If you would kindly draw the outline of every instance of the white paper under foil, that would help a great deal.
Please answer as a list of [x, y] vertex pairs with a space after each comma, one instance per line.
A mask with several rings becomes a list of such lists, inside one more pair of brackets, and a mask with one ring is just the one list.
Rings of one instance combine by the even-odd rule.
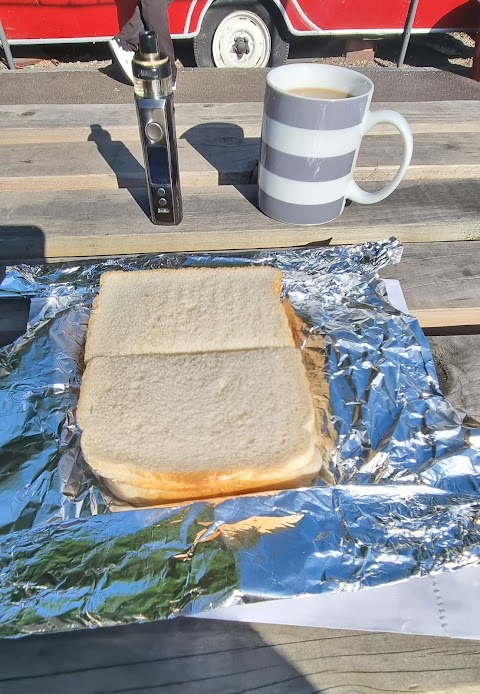
[[419, 578], [412, 578], [401, 583], [354, 591], [339, 592], [326, 595], [304, 596], [297, 598], [220, 608], [202, 613], [199, 618], [246, 622], [368, 631], [375, 631], [472, 639], [480, 639], [480, 628], [477, 617], [480, 612], [480, 567], [476, 566]]

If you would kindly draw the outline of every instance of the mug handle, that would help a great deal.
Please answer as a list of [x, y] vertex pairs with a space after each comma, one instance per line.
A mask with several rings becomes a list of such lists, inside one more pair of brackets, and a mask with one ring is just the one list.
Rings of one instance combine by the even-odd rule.
[[352, 179], [349, 184], [346, 194], [346, 198], [358, 203], [365, 204], [371, 204], [382, 201], [392, 193], [398, 186], [403, 178], [412, 158], [413, 148], [413, 137], [411, 129], [408, 123], [403, 116], [393, 111], [387, 110], [369, 112], [364, 125], [363, 136], [374, 126], [380, 123], [387, 123], [395, 126], [402, 136], [404, 147], [402, 162], [393, 180], [384, 187], [378, 191], [372, 192], [368, 192], [359, 187], [357, 183]]

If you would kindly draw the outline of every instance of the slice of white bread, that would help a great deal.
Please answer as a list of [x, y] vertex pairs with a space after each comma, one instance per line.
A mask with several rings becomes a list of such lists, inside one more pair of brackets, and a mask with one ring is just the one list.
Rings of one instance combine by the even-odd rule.
[[77, 411], [78, 422], [83, 431], [81, 443], [86, 460], [98, 475], [106, 479], [108, 486], [116, 496], [137, 505], [206, 498], [246, 492], [296, 487], [311, 482], [320, 469], [321, 461], [315, 443], [315, 417], [311, 394], [299, 350], [288, 347], [197, 354], [136, 356], [94, 358], [87, 365]]
[[118, 271], [105, 273], [101, 279], [100, 292], [95, 302], [89, 326], [85, 354], [86, 363], [94, 357], [149, 354], [174, 354], [253, 349], [263, 347], [295, 346], [286, 311], [282, 309], [280, 298], [282, 272], [270, 267], [249, 267], [203, 268], [172, 270], [153, 270], [129, 272]]

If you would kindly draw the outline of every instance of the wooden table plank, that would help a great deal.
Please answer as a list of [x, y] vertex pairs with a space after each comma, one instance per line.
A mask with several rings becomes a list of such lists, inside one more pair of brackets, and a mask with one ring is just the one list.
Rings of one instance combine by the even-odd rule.
[[408, 244], [404, 246], [401, 262], [397, 265], [391, 265], [381, 271], [381, 277], [399, 280], [409, 309], [413, 311], [418, 309], [457, 308], [468, 308], [480, 306], [480, 242], [432, 243]]
[[[427, 309], [459, 309], [478, 308], [480, 304], [480, 241], [472, 241], [459, 242], [421, 243], [405, 244], [400, 264], [387, 266], [380, 271], [380, 277], [399, 280], [408, 306], [411, 312]], [[65, 256], [59, 259], [66, 262], [78, 260], [78, 258]]]
[[394, 236], [408, 242], [471, 240], [480, 239], [480, 181], [448, 182], [439, 181], [422, 184], [406, 181], [389, 199], [374, 206], [351, 205], [332, 223], [315, 227], [294, 227], [276, 222], [263, 215], [255, 206], [256, 188], [252, 186], [223, 186], [207, 189], [184, 189], [185, 219], [180, 227], [154, 227], [145, 213], [148, 207], [144, 190], [80, 191], [75, 196], [70, 192], [0, 193], [0, 218], [2, 222], [0, 251], [2, 259], [103, 255], [157, 252], [163, 251], [232, 249], [294, 246], [331, 239], [336, 243], [355, 243]]
[[[107, 130], [99, 128], [88, 136], [94, 141], [86, 142], [6, 145], [0, 146], [0, 192], [23, 191], [114, 189], [120, 187], [140, 187], [146, 185], [140, 141], [125, 142], [112, 140]], [[260, 143], [258, 138], [244, 138], [235, 126], [210, 126], [200, 128], [186, 140], [180, 138], [178, 145], [183, 186], [201, 186], [249, 183], [258, 160]], [[463, 179], [480, 179], [480, 139], [477, 133], [434, 134], [429, 133], [416, 136], [413, 159], [406, 175], [406, 180]], [[359, 181], [384, 181], [392, 178], [401, 159], [402, 146], [400, 136], [385, 135], [366, 139], [360, 153], [354, 178]]]
[[[67, 143], [12, 145], [0, 145], [0, 192], [24, 191], [71, 190], [109, 190], [121, 187], [145, 187], [145, 174], [140, 140], [129, 142], [127, 147], [122, 141], [112, 141], [108, 132], [103, 130], [92, 135], [96, 141]], [[197, 148], [185, 140], [179, 140], [178, 145], [182, 186], [209, 186], [221, 184], [249, 183], [253, 172], [258, 163], [259, 149], [259, 139], [244, 140], [220, 134], [216, 136], [216, 144], [212, 145], [208, 142], [200, 142]]]
[[425, 330], [433, 328], [454, 328], [475, 327], [480, 329], [480, 306], [475, 307], [437, 308], [419, 308], [412, 311], [422, 326]]
[[[451, 310], [454, 317], [457, 309], [476, 311], [480, 305], [480, 241], [469, 241], [467, 242], [416, 243], [404, 245], [401, 262], [397, 265], [391, 265], [381, 270], [380, 275], [385, 278], [395, 279], [400, 281], [407, 305], [412, 313], [429, 309], [433, 310], [432, 317], [439, 308], [446, 312]], [[61, 260], [76, 260], [73, 258], [65, 257]]]
[[[381, 270], [380, 275], [385, 278], [395, 279], [400, 281], [407, 305], [412, 313], [420, 315], [422, 310], [427, 318], [435, 316], [437, 311], [442, 310], [455, 318], [459, 309], [467, 312], [467, 325], [472, 324], [472, 318], [468, 319], [470, 308], [476, 316], [480, 302], [480, 241], [470, 241], [468, 242], [405, 244], [401, 261], [398, 265], [391, 265]], [[63, 261], [76, 260], [64, 256]]]
[[437, 373], [442, 391], [454, 406], [466, 413], [480, 422], [480, 334], [473, 335], [451, 335], [428, 337], [433, 352]]
[[0, 677], [0, 694], [19, 694], [34, 690], [38, 694], [94, 694], [142, 693], [158, 691], [174, 694], [315, 694], [383, 694], [387, 692], [449, 693], [470, 694], [477, 691], [480, 668], [479, 642], [417, 636], [220, 622], [178, 618], [168, 622], [35, 637], [0, 643], [2, 670]]
[[[129, 140], [138, 138], [133, 100], [132, 104], [106, 105], [87, 104], [69, 105], [0, 105], [0, 144], [85, 141], [90, 133], [90, 125], [99, 124], [110, 131], [113, 139]], [[480, 132], [480, 101], [445, 101], [415, 103], [403, 102], [373, 103], [373, 110], [384, 108], [399, 111], [408, 119], [414, 133], [429, 133]], [[259, 137], [263, 105], [258, 102], [237, 104], [176, 104], [176, 121], [178, 138], [195, 125], [216, 122], [235, 124], [242, 128], [245, 137]], [[394, 131], [391, 126], [383, 125], [374, 129], [371, 134], [383, 134]]]

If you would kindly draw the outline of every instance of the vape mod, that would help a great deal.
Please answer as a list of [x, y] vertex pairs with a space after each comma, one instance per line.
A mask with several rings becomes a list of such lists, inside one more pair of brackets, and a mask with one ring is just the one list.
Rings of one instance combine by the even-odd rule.
[[139, 47], [132, 62], [136, 108], [144, 158], [151, 217], [152, 223], [163, 225], [179, 225], [183, 216], [175, 126], [171, 68], [168, 58], [159, 53], [157, 36], [155, 32], [142, 32], [139, 38]]

